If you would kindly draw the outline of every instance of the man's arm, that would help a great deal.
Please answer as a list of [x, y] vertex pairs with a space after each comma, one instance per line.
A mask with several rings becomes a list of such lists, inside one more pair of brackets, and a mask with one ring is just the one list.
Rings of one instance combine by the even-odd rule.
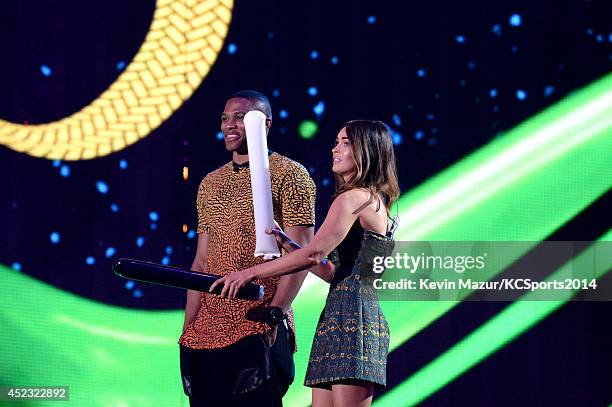
[[[300, 289], [308, 273], [308, 269], [291, 274], [281, 276], [275, 295], [271, 303], [271, 306], [280, 307], [285, 314], [289, 310], [290, 306]], [[314, 226], [294, 226], [286, 228], [285, 232], [291, 239], [303, 247], [311, 241], [314, 235]]]
[[[201, 291], [187, 290], [184, 325], [183, 326], [183, 332], [191, 324], [196, 317], [199, 311], [201, 302]], [[206, 232], [198, 233], [198, 240], [195, 258], [191, 268], [191, 270], [205, 273], [208, 248], [209, 235]]]

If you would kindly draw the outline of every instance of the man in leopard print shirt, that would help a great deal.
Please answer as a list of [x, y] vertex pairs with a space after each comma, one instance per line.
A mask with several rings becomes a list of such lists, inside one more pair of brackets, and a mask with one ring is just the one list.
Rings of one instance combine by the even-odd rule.
[[[188, 290], [184, 326], [180, 341], [183, 384], [192, 406], [282, 406], [282, 398], [293, 379], [293, 353], [295, 349], [295, 332], [291, 304], [306, 276], [304, 272], [254, 282], [265, 286], [265, 295], [261, 301], [227, 300], [216, 295]], [[196, 203], [198, 214], [198, 244], [192, 270], [221, 276], [253, 266], [264, 261], [253, 256], [255, 246], [255, 229], [246, 135], [243, 118], [249, 110], [260, 110], [267, 116], [266, 127], [269, 131], [272, 121], [270, 102], [263, 94], [253, 91], [241, 91], [231, 96], [227, 101], [221, 117], [221, 126], [227, 150], [232, 153], [232, 160], [204, 177], [198, 190]], [[315, 185], [303, 166], [277, 153], [270, 153], [269, 157], [274, 215], [277, 222], [293, 240], [303, 245], [310, 241], [314, 232]], [[256, 311], [266, 322], [255, 322], [251, 316]]]

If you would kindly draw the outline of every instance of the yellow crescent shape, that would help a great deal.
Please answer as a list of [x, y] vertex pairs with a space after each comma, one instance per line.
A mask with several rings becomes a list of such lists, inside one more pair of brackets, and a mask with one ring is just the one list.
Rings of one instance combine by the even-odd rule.
[[223, 45], [231, 18], [233, 0], [158, 0], [150, 29], [141, 47], [131, 63], [112, 85], [89, 105], [72, 115], [51, 123], [32, 125], [22, 125], [0, 120], [0, 144], [30, 155], [49, 159], [80, 160], [101, 157], [122, 149], [145, 137], [162, 123], [190, 97], [206, 76]]

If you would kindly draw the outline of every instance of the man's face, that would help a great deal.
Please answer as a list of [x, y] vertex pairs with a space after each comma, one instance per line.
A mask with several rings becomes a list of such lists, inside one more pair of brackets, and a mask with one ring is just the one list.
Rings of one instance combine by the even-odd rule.
[[[254, 104], [249, 100], [241, 98], [232, 98], [227, 101], [223, 112], [221, 116], [221, 130], [224, 136], [225, 145], [227, 151], [234, 152], [243, 155], [248, 153], [246, 138], [246, 133], [244, 123], [244, 117], [247, 112], [251, 110], [256, 110]], [[268, 131], [271, 125], [271, 118], [266, 119], [266, 131]]]
[[227, 151], [236, 152], [240, 154], [247, 154], [246, 133], [244, 123], [244, 117], [246, 113], [252, 109], [252, 104], [249, 100], [240, 98], [232, 98], [227, 101], [221, 117], [221, 127], [224, 137], [225, 144]]

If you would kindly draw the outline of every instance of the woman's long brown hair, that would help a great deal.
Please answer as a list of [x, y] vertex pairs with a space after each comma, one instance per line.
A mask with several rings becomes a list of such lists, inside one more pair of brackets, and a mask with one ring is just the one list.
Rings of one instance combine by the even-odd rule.
[[355, 120], [348, 122], [344, 125], [352, 150], [356, 165], [356, 174], [345, 183], [341, 176], [335, 174], [336, 184], [336, 192], [332, 197], [332, 201], [340, 194], [349, 190], [357, 188], [367, 189], [370, 193], [370, 199], [354, 212], [355, 214], [367, 206], [378, 196], [382, 199], [388, 213], [392, 205], [399, 196], [399, 188], [397, 174], [397, 169], [393, 145], [388, 128], [383, 122], [366, 120]]

